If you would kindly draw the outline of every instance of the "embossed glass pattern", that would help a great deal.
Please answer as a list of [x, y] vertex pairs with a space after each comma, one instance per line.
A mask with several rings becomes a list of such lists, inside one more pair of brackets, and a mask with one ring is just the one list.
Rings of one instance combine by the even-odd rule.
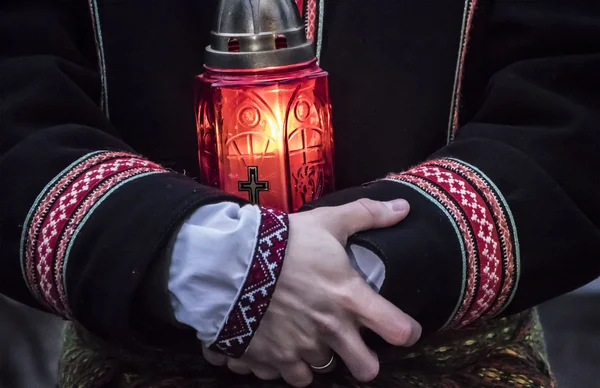
[[199, 158], [203, 182], [259, 204], [291, 212], [296, 210], [305, 203], [333, 190], [333, 144], [327, 76], [312, 60], [310, 63], [249, 72], [237, 70], [218, 70], [210, 69], [196, 78], [196, 103]]

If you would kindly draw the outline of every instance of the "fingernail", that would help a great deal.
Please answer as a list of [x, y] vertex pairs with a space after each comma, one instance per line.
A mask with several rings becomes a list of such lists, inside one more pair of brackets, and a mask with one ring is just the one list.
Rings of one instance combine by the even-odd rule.
[[402, 199], [399, 199], [388, 202], [385, 203], [388, 208], [395, 212], [407, 212], [409, 209], [409, 204], [406, 200]]

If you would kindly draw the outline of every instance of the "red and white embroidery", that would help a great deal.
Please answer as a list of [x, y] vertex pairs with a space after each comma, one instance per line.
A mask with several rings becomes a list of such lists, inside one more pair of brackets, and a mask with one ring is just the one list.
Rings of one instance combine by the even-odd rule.
[[515, 227], [508, 216], [510, 210], [503, 204], [501, 195], [496, 189], [492, 187], [491, 182], [485, 180], [480, 172], [476, 171], [473, 167], [455, 159], [432, 160], [432, 164], [439, 165], [456, 172], [458, 172], [464, 176], [477, 187], [485, 198], [492, 211], [491, 212], [495, 218], [503, 252], [502, 251], [504, 273], [503, 275], [504, 281], [500, 294], [496, 302], [484, 317], [492, 317], [501, 312], [508, 302], [516, 289], [515, 284], [517, 282], [518, 272], [517, 264], [519, 260], [516, 244], [513, 240], [517, 237]]
[[153, 173], [166, 172], [162, 167], [135, 155], [118, 152], [97, 152], [85, 156], [59, 174], [44, 190], [32, 208], [24, 226], [21, 256], [26, 283], [38, 301], [54, 312], [68, 318], [70, 314], [67, 302], [64, 274], [70, 248], [79, 230], [96, 205], [115, 187], [133, 179]]
[[470, 223], [471, 229], [476, 237], [478, 257], [478, 270], [473, 268], [474, 276], [478, 276], [479, 284], [474, 303], [469, 306], [468, 314], [464, 308], [465, 317], [460, 314], [456, 317], [462, 327], [478, 318], [488, 309], [498, 293], [500, 287], [502, 272], [500, 251], [498, 247], [498, 235], [494, 226], [493, 218], [487, 209], [483, 200], [474, 188], [458, 174], [435, 166], [423, 166], [411, 170], [412, 174], [425, 178], [437, 184], [457, 202], [466, 216]]
[[317, 24], [317, 10], [318, 0], [305, 0], [307, 3], [307, 14], [305, 19], [306, 21], [306, 27], [307, 39], [314, 41], [316, 36]]
[[489, 181], [479, 172], [465, 163], [454, 159], [440, 159], [426, 162], [402, 174], [390, 174], [386, 179], [403, 181], [415, 185], [428, 193], [448, 211], [461, 233], [467, 255], [466, 266], [465, 291], [461, 297], [457, 311], [451, 319], [449, 327], [456, 328], [465, 326], [480, 318], [493, 316], [505, 307], [516, 286], [516, 275], [515, 270], [518, 266], [518, 259], [515, 248], [516, 229], [508, 222], [507, 209], [500, 202], [501, 195]]
[[[478, 261], [477, 246], [473, 232], [470, 227], [469, 221], [458, 205], [454, 202], [449, 194], [431, 182], [418, 176], [411, 175], [411, 169], [405, 173], [399, 174], [390, 174], [386, 179], [390, 180], [403, 181], [415, 185], [423, 190], [448, 210], [455, 224], [458, 226], [466, 253], [465, 269], [478, 268]], [[476, 271], [467, 271], [464, 281], [464, 291], [460, 297], [461, 301], [453, 316], [444, 327], [456, 321], [458, 317], [463, 317], [466, 313], [467, 309], [471, 304], [474, 298], [477, 289], [478, 279]]]
[[262, 208], [261, 217], [256, 246], [249, 272], [236, 302], [215, 342], [210, 346], [214, 350], [220, 351], [232, 357], [239, 357], [243, 355], [255, 333], [270, 303], [283, 263], [288, 237], [288, 215], [277, 210]]
[[[304, 18], [306, 25], [306, 29], [307, 39], [314, 41], [316, 35], [317, 23], [317, 12], [318, 0], [296, 0], [296, 3], [299, 9], [301, 14]], [[304, 13], [305, 9], [306, 11], [306, 16]], [[306, 8], [304, 7], [306, 3]]]

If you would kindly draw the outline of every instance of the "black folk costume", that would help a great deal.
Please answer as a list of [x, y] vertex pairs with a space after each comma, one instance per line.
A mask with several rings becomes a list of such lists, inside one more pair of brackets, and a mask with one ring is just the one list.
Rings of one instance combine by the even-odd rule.
[[[509, 1], [474, 0], [458, 1], [319, 0], [305, 2], [309, 29], [313, 32], [322, 67], [329, 72], [334, 114], [337, 191], [306, 207], [342, 204], [364, 197], [380, 200], [405, 198], [412, 204], [411, 216], [395, 227], [354, 235], [352, 242], [374, 251], [387, 265], [382, 295], [423, 324], [424, 340], [411, 349], [390, 348], [365, 333], [381, 360], [381, 375], [371, 384], [357, 384], [342, 367], [329, 375], [316, 375], [315, 386], [444, 387], [553, 386], [534, 305], [584, 285], [600, 275], [600, 205], [598, 201], [600, 156], [600, 5], [583, 0]], [[25, 303], [52, 311], [75, 322], [68, 332], [61, 367], [61, 387], [235, 387], [286, 386], [283, 382], [265, 382], [212, 367], [201, 361], [194, 332], [173, 326], [159, 280], [165, 271], [165, 251], [173, 234], [190, 213], [207, 204], [244, 201], [196, 183], [199, 174], [191, 79], [201, 71], [216, 0], [142, 1], [9, 0], [0, 5], [0, 220], [0, 292]]]

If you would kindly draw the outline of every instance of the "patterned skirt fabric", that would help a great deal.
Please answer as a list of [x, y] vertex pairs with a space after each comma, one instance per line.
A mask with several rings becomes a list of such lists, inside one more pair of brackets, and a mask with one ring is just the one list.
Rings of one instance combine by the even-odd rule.
[[[312, 387], [325, 388], [429, 387], [433, 388], [476, 387], [556, 387], [548, 365], [542, 331], [536, 311], [528, 311], [508, 318], [493, 320], [466, 328], [458, 331], [439, 333], [411, 348], [388, 348], [378, 352], [381, 365], [379, 377], [371, 383], [359, 383], [342, 367], [328, 375], [316, 375]], [[201, 355], [197, 357], [169, 355], [136, 354], [108, 346], [81, 330], [72, 326], [67, 329], [60, 369], [60, 388], [277, 388], [290, 387], [282, 381], [263, 382], [250, 376], [238, 376], [231, 373], [225, 368], [212, 367], [204, 361]]]

